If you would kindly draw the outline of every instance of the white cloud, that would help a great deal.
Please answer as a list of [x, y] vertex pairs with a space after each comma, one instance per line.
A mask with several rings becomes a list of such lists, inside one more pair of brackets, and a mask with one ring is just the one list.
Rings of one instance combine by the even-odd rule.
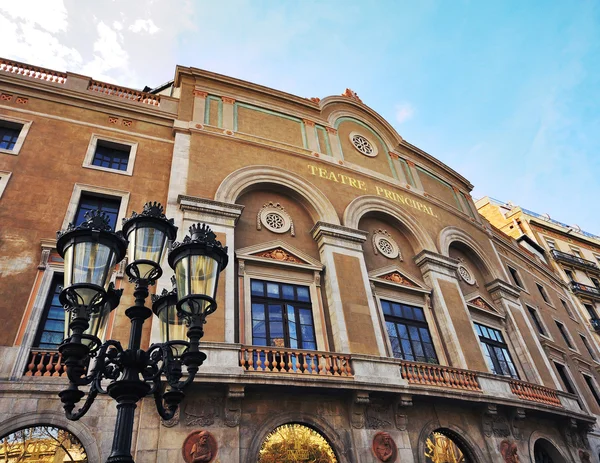
[[152, 35], [156, 33], [160, 30], [155, 24], [152, 19], [142, 20], [144, 19], [136, 19], [134, 23], [129, 26], [129, 30], [135, 33], [146, 32]]
[[13, 18], [13, 20], [20, 20], [26, 23], [34, 24], [47, 31], [52, 33], [56, 33], [62, 31], [66, 31], [68, 23], [67, 20], [67, 11], [62, 0], [31, 0], [27, 1], [7, 1], [0, 5], [0, 12]]
[[396, 121], [401, 124], [408, 120], [412, 118], [414, 114], [414, 109], [410, 103], [401, 103], [403, 104], [396, 105], [395, 112]]
[[[82, 71], [84, 74], [92, 76], [96, 79], [101, 80], [106, 80], [110, 82], [115, 82], [115, 78], [107, 73], [114, 70], [121, 74], [129, 74], [129, 55], [122, 45], [123, 39], [121, 33], [101, 21], [97, 25], [97, 38], [93, 45], [94, 55], [94, 59], [83, 66]], [[127, 85], [127, 82], [120, 81], [121, 84]], [[124, 77], [120, 75], [119, 78], [123, 79]]]

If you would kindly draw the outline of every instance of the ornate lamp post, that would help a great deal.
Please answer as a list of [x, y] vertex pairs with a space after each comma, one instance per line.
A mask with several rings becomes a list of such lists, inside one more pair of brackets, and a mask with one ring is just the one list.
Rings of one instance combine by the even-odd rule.
[[[113, 232], [109, 225], [108, 216], [100, 211], [89, 212], [84, 223], [76, 227], [70, 224], [66, 231], [58, 232], [57, 250], [64, 259], [65, 271], [65, 287], [59, 298], [68, 314], [64, 340], [59, 348], [69, 381], [69, 387], [59, 393], [67, 418], [75, 421], [86, 414], [99, 393], [109, 395], [117, 401], [117, 415], [112, 450], [107, 462], [135, 462], [130, 454], [135, 409], [139, 400], [153, 394], [159, 415], [164, 419], [171, 419], [184, 397], [183, 391], [193, 380], [206, 355], [198, 350], [206, 317], [217, 309], [215, 299], [219, 274], [228, 265], [227, 251], [208, 227], [200, 224], [190, 227], [190, 234], [181, 243], [173, 242], [168, 260], [175, 273], [176, 289], [154, 299], [153, 310], [144, 306], [151, 287], [162, 274], [160, 264], [168, 241], [175, 238], [177, 229], [172, 220], [166, 218], [160, 203], [147, 203], [142, 212], [123, 221], [123, 232]], [[127, 249], [130, 263], [125, 271], [134, 285], [135, 303], [124, 312], [131, 322], [129, 345], [125, 350], [118, 341], [103, 339], [109, 314], [118, 306], [123, 290], [115, 290], [110, 280], [116, 264], [125, 257]], [[146, 351], [140, 348], [144, 321], [154, 312], [160, 319], [162, 343], [154, 344]], [[87, 394], [80, 390], [81, 386], [90, 386], [83, 406], [75, 412], [75, 407]], [[188, 377], [182, 380], [184, 364]], [[110, 381], [107, 387], [103, 388], [102, 380]]]

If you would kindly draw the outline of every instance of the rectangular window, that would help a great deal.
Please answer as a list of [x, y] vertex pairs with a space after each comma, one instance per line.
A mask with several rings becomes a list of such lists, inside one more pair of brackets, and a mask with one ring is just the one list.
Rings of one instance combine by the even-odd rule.
[[524, 289], [524, 286], [520, 277], [516, 269], [512, 268], [513, 267], [508, 266], [509, 272], [515, 284], [522, 289]]
[[309, 287], [303, 286], [257, 280], [251, 280], [251, 304], [253, 345], [262, 346], [288, 347], [290, 348], [316, 350], [316, 343]]
[[600, 289], [600, 282], [597, 278], [591, 277], [590, 278], [590, 279], [596, 288]]
[[555, 322], [565, 342], [569, 348], [573, 349], [573, 346], [565, 326], [561, 323], [555, 320]]
[[121, 144], [102, 140], [98, 140], [92, 163], [92, 165], [116, 170], [127, 171], [131, 147], [131, 146]]
[[584, 335], [580, 334], [581, 339], [586, 348], [589, 353], [591, 358], [595, 360], [597, 359], [596, 356], [596, 355], [593, 350], [587, 339]]
[[553, 362], [561, 380], [567, 392], [572, 394], [576, 394], [575, 390], [566, 372], [565, 366], [556, 362]]
[[570, 307], [566, 301], [562, 299], [560, 299], [561, 303], [562, 303], [563, 307], [567, 313], [571, 318], [575, 318], [574, 317], [573, 313]]
[[500, 375], [507, 376], [518, 379], [519, 377], [509, 352], [508, 347], [503, 338], [502, 334], [499, 330], [482, 325], [478, 323], [474, 323], [475, 327], [477, 333], [487, 361], [491, 371], [495, 374]]
[[2, 149], [10, 151], [14, 151], [16, 145], [20, 134], [23, 127], [23, 125], [15, 122], [5, 121], [0, 121], [0, 149]]
[[536, 311], [536, 310], [529, 306], [527, 306], [527, 308], [536, 328], [540, 334], [545, 335], [546, 335], [546, 333], [542, 325], [537, 312]]
[[584, 306], [586, 309], [591, 319], [598, 319], [598, 318], [597, 314], [594, 308], [591, 304], [584, 304]]
[[76, 213], [74, 222], [76, 226], [81, 224], [85, 219], [85, 213], [86, 213], [92, 210], [100, 210], [106, 213], [109, 217], [109, 223], [113, 230], [115, 229], [121, 200], [119, 198], [98, 196], [87, 193], [82, 193]]
[[43, 349], [57, 349], [64, 337], [65, 311], [59, 300], [62, 282], [62, 275], [53, 279], [37, 336], [33, 346]]
[[600, 255], [595, 255], [595, 259], [596, 259], [599, 265], [600, 265]]
[[548, 246], [551, 250], [556, 249], [555, 241], [551, 239], [547, 238], [546, 241], [546, 242]]
[[391, 344], [394, 357], [410, 361], [433, 363], [437, 364], [438, 361], [425, 317], [423, 309], [419, 307], [407, 305], [389, 301], [382, 300], [381, 304], [384, 315], [387, 331]]
[[576, 281], [574, 275], [574, 274], [571, 270], [567, 269], [564, 269], [564, 271], [566, 275], [570, 281]]
[[543, 286], [538, 283], [536, 283], [537, 288], [543, 299], [546, 303], [550, 304], [550, 303], [545, 290]]
[[582, 374], [583, 377], [590, 390], [591, 393], [596, 401], [596, 402], [600, 407], [600, 398], [597, 391], [595, 386], [591, 377], [585, 374]]
[[571, 248], [572, 253], [575, 257], [582, 258], [582, 256], [580, 250], [576, 248]]

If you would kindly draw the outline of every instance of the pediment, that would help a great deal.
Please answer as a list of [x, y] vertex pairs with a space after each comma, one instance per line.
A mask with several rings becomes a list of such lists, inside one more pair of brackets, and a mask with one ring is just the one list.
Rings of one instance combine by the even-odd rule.
[[275, 240], [243, 248], [237, 249], [235, 254], [238, 259], [260, 261], [267, 263], [278, 263], [288, 265], [300, 266], [310, 268], [317, 270], [322, 270], [323, 264], [318, 260], [298, 249], [281, 240]]
[[369, 272], [369, 276], [370, 280], [385, 284], [389, 284], [428, 293], [432, 290], [425, 285], [425, 283], [396, 266], [390, 266], [383, 268]]
[[495, 306], [480, 295], [474, 295], [476, 296], [467, 299], [467, 304], [472, 307], [479, 309], [497, 316], [504, 317], [504, 316]]

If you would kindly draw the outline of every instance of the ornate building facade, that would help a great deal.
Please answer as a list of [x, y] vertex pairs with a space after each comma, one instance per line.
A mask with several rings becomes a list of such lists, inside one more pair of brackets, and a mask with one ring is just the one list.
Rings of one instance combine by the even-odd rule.
[[[84, 447], [90, 463], [103, 461], [110, 451], [115, 415], [114, 402], [101, 398], [80, 422], [65, 420], [57, 394], [67, 384], [57, 347], [63, 336], [64, 316], [57, 300], [63, 269], [54, 238], [56, 230], [81, 221], [86, 210], [99, 208], [108, 213], [115, 227], [148, 199], [162, 202], [183, 236], [194, 222], [208, 223], [229, 250], [230, 264], [221, 275], [217, 310], [208, 320], [201, 346], [208, 357], [175, 419], [163, 423], [148, 398], [139, 405], [132, 451], [136, 462], [192, 462], [250, 463], [319, 461], [324, 463], [429, 462], [597, 462], [600, 448], [595, 422], [600, 410], [597, 342], [568, 285], [537, 244], [511, 238], [482, 219], [470, 195], [472, 184], [458, 173], [407, 141], [352, 91], [324, 98], [305, 98], [194, 68], [176, 67], [174, 81], [146, 93], [100, 82], [88, 77], [0, 60], [0, 317], [0, 437], [37, 425], [51, 425], [72, 433]], [[109, 322], [108, 337], [128, 339], [128, 321], [121, 310], [134, 302], [125, 296]], [[159, 341], [158, 322], [145, 324], [144, 345]], [[121, 264], [114, 277], [116, 287], [127, 287]], [[165, 272], [156, 289], [170, 288], [170, 272]]]

